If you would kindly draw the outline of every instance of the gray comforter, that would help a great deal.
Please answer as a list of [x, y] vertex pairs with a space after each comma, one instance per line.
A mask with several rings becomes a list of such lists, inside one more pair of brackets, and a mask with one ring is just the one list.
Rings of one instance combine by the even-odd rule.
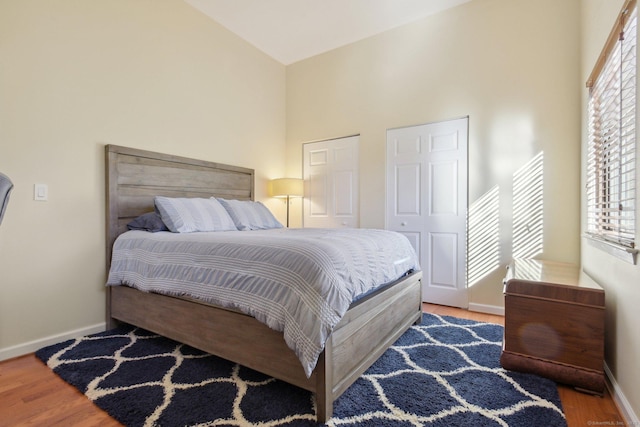
[[328, 336], [354, 300], [379, 286], [397, 279], [408, 271], [420, 269], [417, 258], [408, 240], [400, 234], [382, 230], [360, 229], [277, 229], [271, 230], [190, 233], [184, 234], [161, 232], [129, 231], [119, 236], [115, 243], [107, 285], [127, 285], [143, 291], [179, 296], [188, 296], [224, 307], [236, 309], [252, 316], [275, 330], [283, 332], [286, 343], [298, 356], [308, 377], [314, 368]]

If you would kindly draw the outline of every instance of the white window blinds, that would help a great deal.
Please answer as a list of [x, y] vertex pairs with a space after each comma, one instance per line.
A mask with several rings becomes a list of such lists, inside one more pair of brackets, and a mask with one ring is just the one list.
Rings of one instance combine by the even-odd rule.
[[586, 86], [590, 87], [589, 112], [589, 145], [587, 157], [587, 232], [593, 236], [631, 248], [635, 248], [636, 220], [636, 56], [636, 1], [632, 0], [627, 2], [601, 57]]

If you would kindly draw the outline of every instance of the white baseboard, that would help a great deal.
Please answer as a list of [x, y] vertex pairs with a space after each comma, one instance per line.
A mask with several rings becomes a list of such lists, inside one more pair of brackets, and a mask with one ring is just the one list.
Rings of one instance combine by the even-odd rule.
[[604, 369], [607, 379], [606, 383], [608, 390], [612, 397], [625, 422], [625, 426], [640, 426], [640, 420], [634, 411], [626, 397], [620, 388], [614, 376], [605, 361], [604, 365]]
[[44, 347], [71, 339], [77, 338], [82, 336], [104, 331], [105, 331], [107, 323], [103, 322], [98, 324], [43, 338], [14, 346], [5, 348], [0, 348], [0, 361], [17, 357], [34, 352]]
[[471, 311], [480, 312], [484, 313], [504, 316], [505, 310], [503, 306], [499, 306], [487, 305], [483, 304], [469, 303], [468, 310]]

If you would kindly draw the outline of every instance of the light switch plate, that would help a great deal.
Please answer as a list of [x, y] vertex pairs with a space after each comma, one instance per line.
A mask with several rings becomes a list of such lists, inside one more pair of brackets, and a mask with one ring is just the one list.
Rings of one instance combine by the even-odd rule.
[[48, 199], [48, 185], [44, 184], [34, 184], [34, 200], [39, 201], [47, 201]]

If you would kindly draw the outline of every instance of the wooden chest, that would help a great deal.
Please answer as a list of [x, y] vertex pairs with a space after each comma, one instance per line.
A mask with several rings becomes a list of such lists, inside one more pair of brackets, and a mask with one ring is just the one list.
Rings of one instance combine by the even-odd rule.
[[509, 267], [504, 282], [505, 306], [505, 326], [501, 364], [505, 369], [533, 373], [573, 386], [580, 390], [600, 394], [604, 392], [604, 309], [605, 297], [603, 289], [587, 277], [575, 265], [528, 259], [515, 259]]

